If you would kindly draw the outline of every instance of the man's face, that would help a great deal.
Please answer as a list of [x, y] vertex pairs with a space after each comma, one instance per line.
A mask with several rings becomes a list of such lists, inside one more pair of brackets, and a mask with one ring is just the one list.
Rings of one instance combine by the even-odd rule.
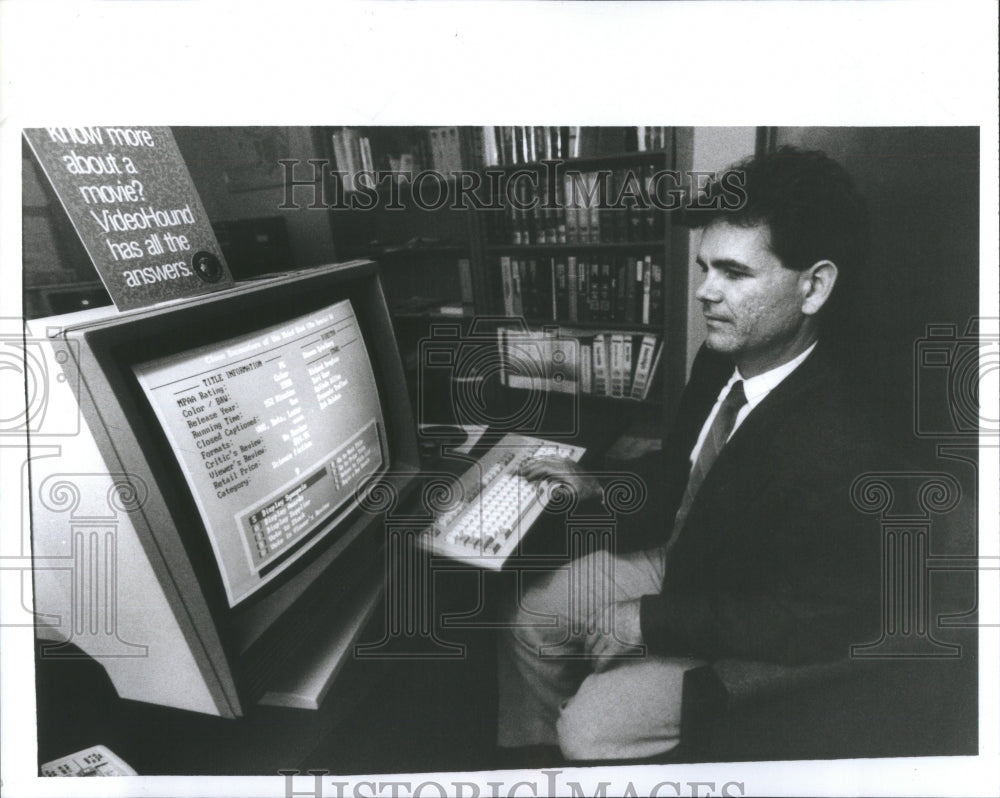
[[802, 312], [803, 274], [785, 267], [770, 249], [770, 233], [766, 225], [742, 227], [716, 220], [703, 231], [697, 262], [706, 277], [695, 295], [702, 305], [707, 327], [706, 343], [710, 349], [731, 355], [745, 377], [751, 376], [781, 364], [797, 354], [805, 337], [804, 323], [808, 317]]

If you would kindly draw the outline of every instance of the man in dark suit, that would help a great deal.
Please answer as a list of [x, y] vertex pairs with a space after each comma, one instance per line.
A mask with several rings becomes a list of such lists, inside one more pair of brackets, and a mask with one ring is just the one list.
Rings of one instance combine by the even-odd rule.
[[[869, 623], [879, 616], [879, 529], [852, 507], [850, 491], [855, 477], [880, 465], [885, 450], [832, 355], [832, 309], [862, 262], [866, 223], [864, 204], [843, 168], [820, 153], [784, 149], [738, 165], [747, 201], [737, 210], [718, 208], [688, 214], [702, 231], [697, 262], [705, 277], [697, 292], [708, 330], [662, 452], [641, 464], [648, 500], [638, 512], [617, 519], [621, 535], [642, 535], [647, 545], [629, 553], [598, 552], [544, 576], [521, 595], [500, 648], [499, 744], [503, 747], [558, 744], [566, 758], [578, 760], [643, 758], [667, 752], [679, 743], [681, 684], [685, 670], [720, 655], [793, 664], [846, 656], [849, 644], [870, 639]], [[580, 501], [600, 501], [599, 480], [564, 462], [538, 461], [524, 469], [530, 478], [559, 478], [577, 492]]]

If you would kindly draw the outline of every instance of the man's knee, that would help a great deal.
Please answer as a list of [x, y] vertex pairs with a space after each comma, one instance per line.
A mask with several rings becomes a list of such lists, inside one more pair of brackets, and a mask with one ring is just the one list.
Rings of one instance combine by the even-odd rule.
[[581, 703], [570, 699], [563, 706], [556, 724], [559, 746], [566, 760], [597, 760], [613, 758], [613, 754], [609, 753], [606, 739], [600, 722], [593, 713], [581, 708]]
[[556, 724], [558, 743], [564, 757], [570, 761], [637, 760], [660, 755], [674, 748], [679, 741], [679, 736], [660, 729], [654, 730], [644, 729], [640, 723], [637, 728], [630, 728], [627, 722], [608, 722], [588, 709], [580, 709], [581, 703], [572, 699], [564, 705]]
[[685, 659], [650, 658], [637, 663], [619, 666], [587, 677], [574, 696], [563, 704], [556, 728], [560, 747], [568, 760], [642, 759], [661, 754], [675, 747], [679, 740], [683, 674], [695, 661]]

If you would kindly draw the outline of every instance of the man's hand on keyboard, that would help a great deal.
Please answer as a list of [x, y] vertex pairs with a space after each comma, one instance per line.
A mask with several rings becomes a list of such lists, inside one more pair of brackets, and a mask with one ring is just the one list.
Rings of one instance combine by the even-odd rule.
[[635, 599], [607, 604], [600, 615], [591, 618], [588, 626], [589, 630], [584, 644], [585, 652], [595, 658], [594, 671], [601, 672], [613, 665], [617, 658], [641, 656], [643, 652], [640, 619], [640, 599]]
[[581, 502], [603, 496], [600, 482], [592, 475], [580, 468], [578, 464], [567, 458], [552, 456], [531, 457], [520, 466], [520, 474], [531, 481], [560, 483], [573, 491]]

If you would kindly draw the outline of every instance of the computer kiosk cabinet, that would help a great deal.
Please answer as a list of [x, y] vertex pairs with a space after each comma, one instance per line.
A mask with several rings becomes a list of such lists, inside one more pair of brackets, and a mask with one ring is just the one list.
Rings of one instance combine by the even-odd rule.
[[26, 354], [29, 377], [30, 489], [36, 618], [45, 656], [59, 656], [71, 643], [99, 662], [123, 697], [225, 717], [240, 717], [252, 701], [316, 708], [322, 699], [382, 588], [380, 494], [405, 494], [418, 470], [415, 428], [377, 267], [368, 260], [290, 274], [133, 313], [106, 308], [32, 321]]

